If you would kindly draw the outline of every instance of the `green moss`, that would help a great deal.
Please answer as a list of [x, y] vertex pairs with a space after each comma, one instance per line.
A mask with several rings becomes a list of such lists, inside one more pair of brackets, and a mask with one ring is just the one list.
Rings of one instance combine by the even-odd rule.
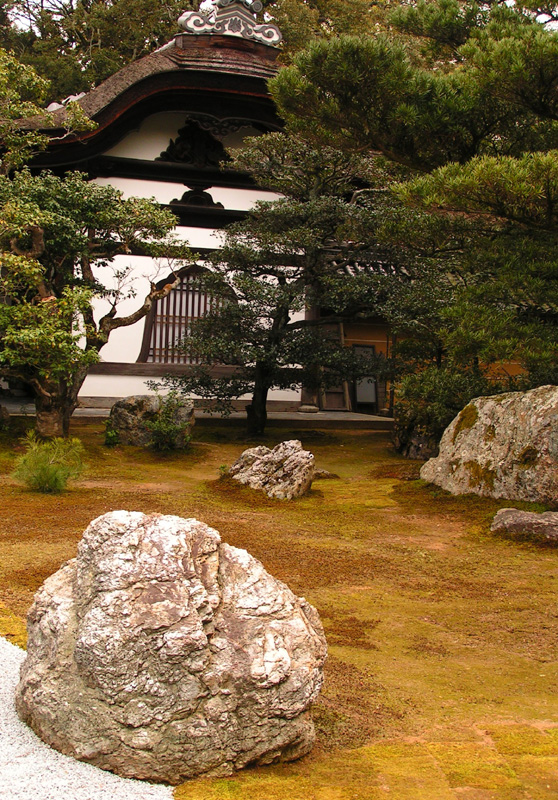
[[424, 744], [420, 743], [398, 743], [396, 744], [380, 744], [366, 748], [371, 762], [378, 770], [382, 783], [382, 788], [387, 787], [388, 792], [380, 796], [394, 800], [455, 800], [455, 796], [446, 778]]
[[558, 796], [558, 757], [549, 757], [523, 755], [525, 756], [513, 756], [509, 758], [510, 763], [524, 786], [524, 794], [520, 797], [536, 800], [555, 800]]
[[483, 438], [486, 443], [494, 440], [496, 436], [496, 430], [495, 426], [492, 424], [488, 426], [486, 430]]
[[521, 784], [511, 767], [495, 749], [486, 744], [474, 743], [462, 743], [444, 742], [428, 744], [428, 750], [436, 759], [446, 776], [451, 786], [456, 788], [461, 787], [490, 790], [518, 790], [517, 798], [523, 797]]
[[555, 728], [546, 731], [525, 725], [508, 725], [491, 728], [489, 732], [497, 747], [499, 752], [505, 755], [558, 756], [558, 733]]
[[[341, 475], [341, 480], [320, 482], [320, 490], [294, 503], [281, 503], [217, 480], [219, 465], [233, 463], [247, 445], [240, 426], [199, 426], [191, 452], [162, 456], [140, 448], [104, 448], [102, 423], [79, 419], [71, 424], [86, 446], [90, 472], [68, 495], [35, 497], [15, 486], [7, 476], [18, 440], [4, 438], [1, 493], [4, 514], [0, 526], [0, 601], [5, 603], [4, 630], [13, 638], [24, 631], [24, 616], [40, 583], [76, 552], [77, 543], [90, 520], [111, 509], [123, 508], [196, 517], [216, 528], [230, 545], [247, 549], [297, 594], [306, 596], [322, 616], [330, 646], [323, 690], [314, 708], [317, 737], [314, 752], [300, 762], [250, 769], [229, 778], [193, 780], [176, 789], [178, 800], [454, 800], [555, 800], [558, 796], [558, 731], [544, 721], [558, 722], [558, 694], [554, 691], [558, 618], [548, 613], [555, 599], [557, 553], [487, 535], [494, 512], [510, 503], [476, 495], [455, 496], [420, 481], [409, 480], [408, 463], [390, 449], [388, 434], [362, 431], [331, 431], [308, 442], [319, 466]], [[266, 443], [271, 446], [297, 432], [271, 429]], [[524, 510], [545, 511], [546, 507], [517, 503]], [[296, 433], [305, 446], [306, 431]]]
[[476, 423], [478, 419], [478, 408], [472, 403], [470, 403], [459, 413], [453, 434], [452, 441], [455, 445], [456, 440], [460, 433], [473, 427]]
[[476, 461], [467, 461], [463, 465], [469, 473], [469, 484], [471, 488], [477, 487], [486, 488], [491, 491], [494, 489], [494, 484], [496, 475], [495, 471], [487, 467], [483, 467]]
[[[377, 767], [365, 748], [337, 753], [326, 759], [307, 758], [291, 764], [282, 764], [245, 770], [228, 779], [209, 780], [205, 779], [190, 781], [177, 787], [174, 792], [174, 800], [353, 800], [381, 800], [384, 796], [377, 787]], [[420, 794], [415, 800], [424, 800]], [[396, 795], [392, 800], [401, 800]]]

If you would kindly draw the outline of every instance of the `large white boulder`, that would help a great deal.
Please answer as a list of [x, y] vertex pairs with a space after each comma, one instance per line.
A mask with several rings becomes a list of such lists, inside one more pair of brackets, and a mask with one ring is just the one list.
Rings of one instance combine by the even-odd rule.
[[225, 775], [247, 765], [295, 759], [310, 751], [315, 736], [309, 708], [320, 690], [327, 645], [316, 609], [266, 572], [263, 566], [247, 552], [222, 543], [218, 532], [194, 519], [119, 511], [95, 519], [85, 532], [76, 557], [47, 580], [37, 594], [28, 618], [29, 644], [16, 697], [17, 713], [44, 741], [60, 751], [123, 776], [175, 783], [199, 774]]
[[471, 401], [452, 422], [443, 434], [438, 457], [429, 460], [421, 469], [421, 478], [436, 484], [454, 494], [472, 493], [495, 498], [551, 503], [558, 501], [558, 386], [543, 386], [523, 393], [517, 392], [477, 398]]

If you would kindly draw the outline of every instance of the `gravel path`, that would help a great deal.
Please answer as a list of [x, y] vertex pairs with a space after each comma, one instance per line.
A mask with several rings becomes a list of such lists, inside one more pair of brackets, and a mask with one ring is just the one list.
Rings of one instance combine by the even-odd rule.
[[19, 676], [20, 665], [25, 657], [24, 651], [0, 637], [0, 797], [9, 800], [82, 800], [172, 800], [173, 790], [165, 786], [156, 786], [145, 782], [125, 779], [58, 753], [40, 740], [16, 715], [14, 704], [14, 695]]

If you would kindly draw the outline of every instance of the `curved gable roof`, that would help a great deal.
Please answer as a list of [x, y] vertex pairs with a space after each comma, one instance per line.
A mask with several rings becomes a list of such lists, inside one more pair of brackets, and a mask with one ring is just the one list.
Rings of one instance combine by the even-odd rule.
[[218, 117], [243, 117], [256, 124], [262, 124], [269, 129], [279, 129], [281, 124], [267, 89], [267, 80], [277, 73], [277, 49], [254, 41], [217, 34], [180, 34], [162, 48], [126, 66], [77, 100], [87, 115], [97, 123], [95, 130], [57, 138], [57, 134], [63, 130], [67, 111], [63, 108], [53, 111], [48, 127], [42, 119], [31, 120], [29, 127], [40, 128], [53, 134], [48, 151], [39, 155], [34, 164], [41, 167], [81, 162], [109, 147], [149, 114], [165, 111], [203, 111]]

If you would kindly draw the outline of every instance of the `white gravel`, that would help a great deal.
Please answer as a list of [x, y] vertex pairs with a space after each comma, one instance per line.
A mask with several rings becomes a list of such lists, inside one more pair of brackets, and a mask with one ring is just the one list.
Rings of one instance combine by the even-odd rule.
[[20, 666], [25, 657], [24, 651], [0, 637], [0, 799], [12, 800], [137, 800], [171, 800], [173, 796], [172, 788], [122, 778], [59, 753], [41, 741], [17, 716], [14, 705], [14, 692], [19, 679]]

